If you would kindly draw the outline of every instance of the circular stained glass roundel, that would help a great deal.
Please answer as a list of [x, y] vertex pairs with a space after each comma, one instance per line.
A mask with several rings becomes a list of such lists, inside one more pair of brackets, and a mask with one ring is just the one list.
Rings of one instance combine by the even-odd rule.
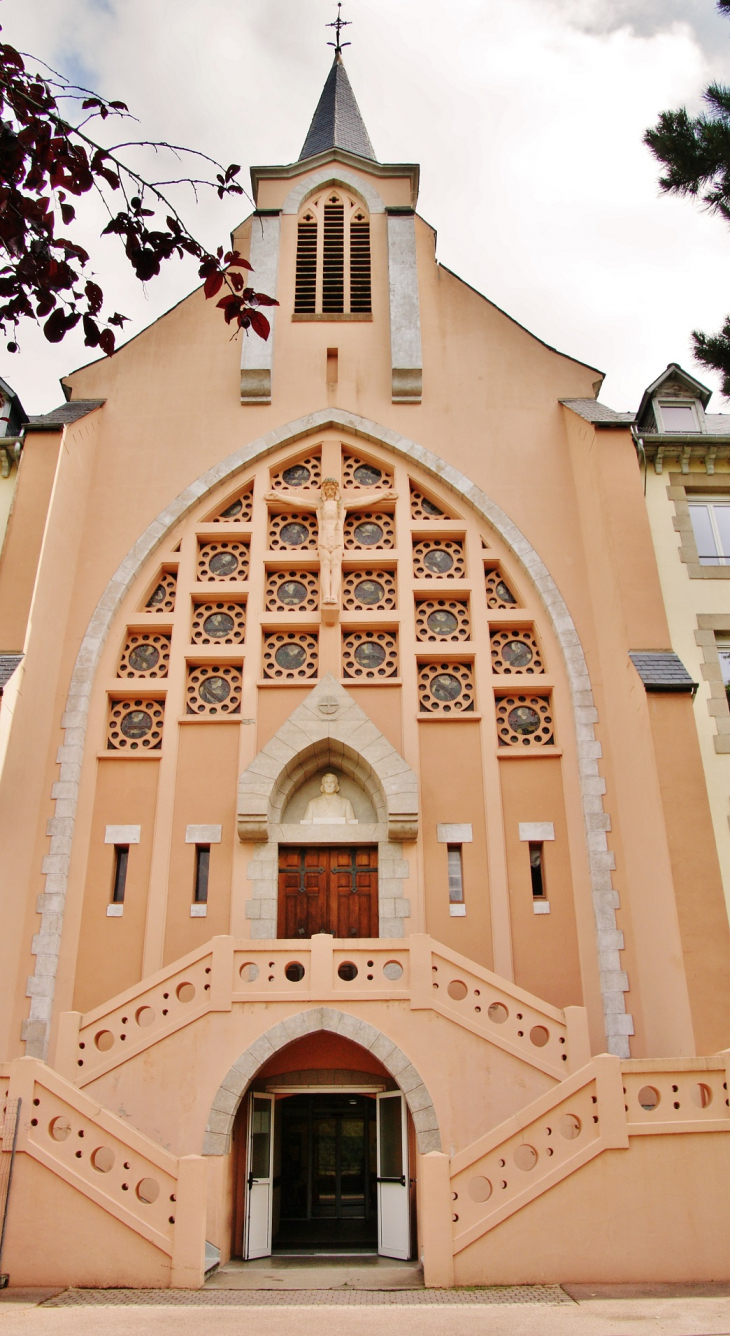
[[212, 574], [226, 577], [235, 573], [238, 568], [238, 560], [234, 553], [226, 551], [221, 551], [213, 554], [209, 563], [209, 568]]
[[305, 486], [310, 481], [311, 475], [310, 470], [304, 465], [299, 464], [285, 469], [282, 475], [284, 481], [288, 486], [297, 487]]
[[531, 647], [523, 641], [516, 640], [506, 642], [502, 647], [501, 654], [504, 662], [513, 667], [520, 668], [528, 666], [532, 661], [534, 656]]
[[444, 574], [453, 568], [454, 562], [453, 558], [447, 550], [440, 548], [436, 548], [428, 551], [423, 558], [425, 566], [432, 572], [438, 574]]
[[148, 601], [148, 606], [154, 606], [163, 603], [167, 595], [167, 591], [164, 584], [159, 584], [153, 592]]
[[306, 651], [304, 647], [298, 644], [283, 644], [278, 648], [275, 654], [275, 660], [277, 665], [284, 670], [293, 670], [301, 668], [304, 664], [306, 660]]
[[359, 465], [354, 471], [353, 475], [354, 479], [359, 485], [366, 486], [377, 486], [381, 481], [383, 476], [381, 471], [373, 466], [369, 465]]
[[504, 582], [500, 581], [496, 586], [496, 593], [501, 601], [506, 604], [514, 604], [516, 601], [512, 593]]
[[384, 534], [382, 527], [374, 521], [363, 521], [357, 525], [354, 531], [355, 538], [359, 546], [378, 546], [382, 541]]
[[451, 611], [440, 609], [430, 613], [427, 619], [428, 628], [435, 634], [440, 635], [451, 635], [458, 629], [458, 622], [456, 617]]
[[368, 668], [376, 668], [382, 665], [386, 657], [385, 649], [381, 645], [376, 642], [362, 642], [354, 649], [354, 658], [361, 667]]
[[440, 516], [444, 514], [437, 506], [426, 497], [421, 497], [421, 507], [424, 513], [434, 516]]
[[133, 710], [124, 715], [121, 721], [120, 728], [124, 736], [130, 739], [141, 739], [151, 731], [153, 724], [152, 716], [146, 710]]
[[202, 682], [199, 689], [199, 695], [207, 704], [218, 704], [226, 700], [230, 694], [230, 684], [225, 678], [218, 676], [211, 676]]
[[225, 637], [231, 634], [234, 628], [234, 619], [227, 613], [216, 612], [209, 615], [205, 620], [203, 624], [204, 633], [211, 638], [220, 638]]
[[309, 534], [307, 527], [303, 524], [298, 522], [289, 522], [282, 527], [280, 534], [282, 542], [290, 546], [299, 546], [307, 542]]
[[129, 654], [129, 662], [131, 667], [139, 672], [147, 672], [155, 668], [159, 660], [160, 656], [159, 652], [156, 647], [150, 644], [141, 644], [134, 647]]
[[540, 727], [540, 716], [535, 710], [527, 706], [517, 706], [508, 713], [508, 723], [514, 732], [524, 735], [534, 734]]
[[462, 685], [458, 678], [452, 674], [448, 673], [441, 673], [434, 677], [431, 682], [431, 690], [434, 697], [441, 702], [450, 702], [458, 698], [462, 691]]
[[243, 506], [242, 498], [238, 498], [231, 503], [226, 509], [221, 512], [221, 518], [226, 519], [234, 519], [241, 513]]
[[301, 582], [293, 580], [285, 581], [279, 586], [278, 595], [281, 602], [288, 606], [295, 606], [300, 604], [306, 600], [307, 594], [306, 586]]
[[360, 603], [368, 605], [374, 605], [384, 600], [385, 592], [383, 585], [375, 580], [367, 579], [359, 582], [355, 587], [354, 593], [356, 598]]

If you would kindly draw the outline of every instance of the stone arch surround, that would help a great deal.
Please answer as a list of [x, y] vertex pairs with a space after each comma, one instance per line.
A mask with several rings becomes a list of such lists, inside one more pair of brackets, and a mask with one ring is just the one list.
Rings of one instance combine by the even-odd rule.
[[369, 1023], [350, 1014], [328, 1007], [317, 1007], [296, 1014], [272, 1027], [251, 1044], [229, 1070], [215, 1095], [207, 1121], [202, 1150], [203, 1155], [223, 1155], [229, 1152], [234, 1121], [245, 1091], [258, 1072], [274, 1054], [295, 1040], [318, 1031], [328, 1031], [350, 1040], [373, 1054], [394, 1079], [404, 1095], [413, 1120], [419, 1154], [442, 1150], [437, 1116], [431, 1095], [417, 1070], [400, 1048], [384, 1034]]
[[626, 1013], [624, 996], [630, 985], [619, 959], [624, 939], [615, 922], [620, 897], [611, 882], [616, 859], [606, 843], [611, 821], [602, 804], [607, 786], [597, 767], [603, 752], [594, 728], [598, 720], [586, 661], [574, 622], [551, 574], [531, 544], [505, 512], [467, 476], [423, 446], [374, 421], [340, 409], [321, 409], [277, 428], [243, 446], [206, 471], [171, 502], [140, 536], [107, 584], [92, 615], [77, 656], [62, 722], [66, 735], [57, 757], [61, 773], [51, 792], [57, 808], [51, 822], [50, 852], [42, 863], [47, 889], [37, 899], [42, 924], [31, 945], [37, 962], [26, 991], [31, 1000], [29, 1016], [21, 1028], [28, 1055], [45, 1059], [47, 1054], [80, 775], [92, 689], [103, 645], [125, 596], [145, 564], [172, 529], [218, 487], [258, 459], [320, 431], [335, 427], [393, 452], [431, 476], [467, 504], [498, 534], [533, 586], [549, 618], [563, 657], [570, 689], [578, 751], [579, 771], [608, 1051], [619, 1057], [630, 1057], [629, 1036], [634, 1033], [632, 1017]]
[[382, 197], [370, 182], [347, 166], [339, 162], [335, 164], [329, 163], [310, 173], [292, 189], [286, 197], [282, 209], [282, 214], [297, 214], [305, 199], [317, 190], [332, 185], [344, 185], [359, 195], [368, 208], [371, 214], [382, 213], [386, 210]]

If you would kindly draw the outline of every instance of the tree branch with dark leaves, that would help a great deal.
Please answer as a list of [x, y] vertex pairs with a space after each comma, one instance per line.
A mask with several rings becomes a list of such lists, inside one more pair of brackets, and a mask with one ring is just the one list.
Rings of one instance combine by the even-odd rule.
[[[238, 180], [239, 165], [224, 167], [204, 153], [159, 141], [127, 141], [107, 149], [87, 132], [89, 121], [130, 117], [127, 106], [71, 84], [53, 71], [42, 75], [39, 62], [0, 41], [0, 248], [6, 262], [0, 265], [0, 328], [8, 338], [7, 351], [16, 352], [18, 327], [25, 318], [38, 322], [49, 342], [59, 342], [81, 321], [86, 345], [112, 355], [117, 334], [128, 318], [117, 312], [105, 314], [103, 290], [91, 275], [91, 257], [83, 247], [57, 232], [58, 221], [66, 230], [73, 226], [77, 212], [70, 199], [95, 191], [102, 199], [110, 220], [101, 233], [118, 236], [137, 279], [145, 283], [159, 274], [166, 260], [189, 255], [197, 260], [207, 299], [226, 289], [218, 303], [227, 324], [267, 339], [271, 328], [260, 307], [278, 305], [274, 299], [246, 285], [240, 271], [253, 269], [239, 253], [218, 247], [214, 255], [196, 239], [162, 187], [189, 185], [197, 196], [199, 186], [215, 190], [219, 198], [245, 193]], [[192, 176], [170, 181], [148, 181], [122, 154], [144, 148], [205, 161], [215, 170], [211, 178]], [[84, 118], [76, 126], [61, 110], [61, 101], [80, 102]]]

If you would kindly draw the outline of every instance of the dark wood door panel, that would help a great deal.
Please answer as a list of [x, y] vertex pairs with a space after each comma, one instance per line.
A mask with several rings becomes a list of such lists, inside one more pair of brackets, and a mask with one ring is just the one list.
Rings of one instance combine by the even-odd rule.
[[356, 848], [339, 846], [335, 848], [281, 848], [279, 863], [278, 936], [285, 938], [308, 938], [319, 932], [328, 932], [339, 938], [374, 937], [378, 935], [378, 892], [377, 849], [369, 847]]

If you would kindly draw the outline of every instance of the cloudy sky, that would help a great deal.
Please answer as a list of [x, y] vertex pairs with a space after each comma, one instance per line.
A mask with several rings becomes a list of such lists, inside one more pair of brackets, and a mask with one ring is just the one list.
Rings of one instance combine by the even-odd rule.
[[[395, 0], [345, 0], [344, 15], [353, 21], [345, 61], [377, 154], [382, 161], [419, 161], [423, 172], [419, 211], [438, 231], [438, 258], [544, 340], [608, 373], [601, 398], [617, 409], [635, 408], [644, 388], [671, 359], [696, 370], [688, 347], [691, 328], [717, 329], [730, 309], [730, 228], [684, 201], [659, 196], [656, 165], [642, 143], [642, 134], [662, 110], [684, 104], [696, 111], [702, 90], [713, 77], [730, 82], [730, 21], [717, 16], [712, 0]], [[324, 26], [336, 13], [329, 0], [1, 0], [4, 38], [86, 85], [126, 101], [139, 119], [139, 137], [174, 140], [244, 166], [296, 159], [332, 58]], [[144, 290], [136, 283], [114, 239], [97, 240], [101, 222], [88, 204], [82, 229], [110, 303], [131, 317], [134, 334], [196, 285], [194, 267], [176, 261]], [[42, 412], [60, 402], [59, 376], [90, 358], [75, 332], [56, 348], [26, 326], [18, 355], [0, 357], [0, 372], [18, 391], [28, 412]], [[246, 202], [210, 199], [185, 209], [191, 227], [210, 247], [225, 241], [230, 230], [250, 209]]]

